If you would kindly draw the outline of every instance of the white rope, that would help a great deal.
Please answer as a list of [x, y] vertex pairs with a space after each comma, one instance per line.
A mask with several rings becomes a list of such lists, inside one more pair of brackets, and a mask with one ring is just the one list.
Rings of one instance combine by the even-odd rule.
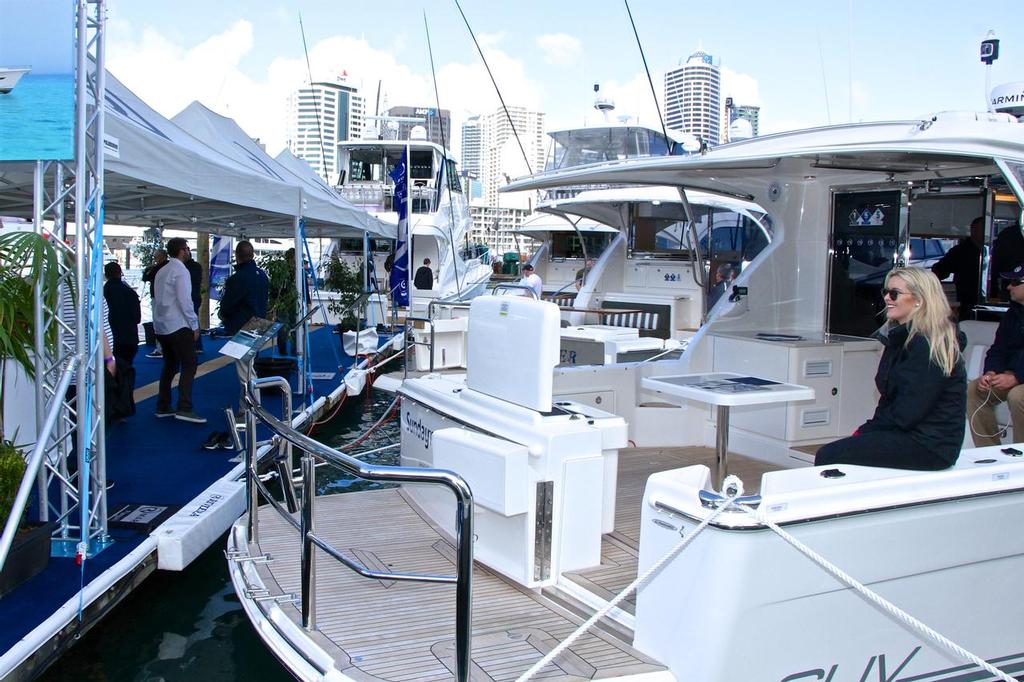
[[777, 534], [788, 543], [820, 566], [839, 581], [847, 585], [895, 618], [919, 633], [951, 651], [955, 654], [981, 668], [1004, 682], [1017, 682], [1016, 680], [973, 653], [967, 650], [921, 622], [871, 590], [851, 576], [843, 571], [760, 513], [752, 509], [741, 507]]
[[723, 491], [730, 491], [725, 497], [724, 503], [696, 527], [693, 532], [686, 536], [664, 556], [579, 627], [564, 640], [519, 677], [515, 682], [526, 682], [558, 656], [637, 588], [644, 584], [685, 548], [710, 524], [722, 513], [731, 507], [737, 497], [741, 496], [743, 491], [742, 482], [734, 476], [728, 476], [722, 486]]

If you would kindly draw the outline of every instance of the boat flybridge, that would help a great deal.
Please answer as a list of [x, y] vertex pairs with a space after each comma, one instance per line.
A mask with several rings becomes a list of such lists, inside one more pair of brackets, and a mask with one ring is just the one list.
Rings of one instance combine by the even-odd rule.
[[0, 94], [6, 94], [11, 92], [15, 87], [21, 78], [32, 70], [28, 67], [0, 67]]
[[[966, 448], [948, 471], [920, 472], [844, 465], [813, 467], [814, 448], [850, 433], [871, 413], [877, 398], [871, 381], [881, 348], [871, 337], [881, 300], [878, 278], [853, 275], [852, 261], [908, 261], [910, 239], [944, 239], [964, 233], [977, 214], [986, 217], [987, 240], [1008, 214], [1017, 231], [1024, 190], [1024, 125], [1003, 115], [944, 113], [921, 120], [828, 127], [752, 139], [691, 157], [638, 159], [548, 173], [512, 183], [511, 191], [591, 183], [666, 185], [687, 196], [700, 192], [759, 205], [773, 238], [748, 261], [678, 359], [559, 367], [560, 321], [556, 305], [519, 296], [481, 296], [471, 302], [465, 375], [431, 374], [401, 382], [401, 467], [374, 467], [300, 436], [259, 409], [273, 431], [296, 446], [368, 479], [402, 483], [400, 487], [316, 497], [313, 455], [303, 458], [304, 498], [298, 516], [256, 504], [258, 479], [250, 477], [250, 509], [229, 535], [232, 579], [257, 632], [300, 679], [519, 678], [729, 682], [740, 680], [1007, 680], [1024, 669], [1024, 592], [1015, 588], [1024, 562], [1024, 459], [998, 447]], [[970, 322], [967, 373], [990, 338], [992, 323]], [[687, 231], [697, 222], [693, 203], [683, 201]]]
[[[467, 248], [466, 242], [471, 226], [468, 204], [457, 174], [454, 160], [440, 145], [424, 140], [362, 140], [341, 142], [338, 146], [339, 168], [343, 168], [338, 189], [344, 198], [377, 217], [398, 224], [398, 208], [395, 204], [395, 182], [390, 173], [400, 162], [403, 154], [407, 154], [409, 191], [409, 266], [412, 273], [428, 258], [434, 274], [432, 289], [416, 289], [410, 285], [410, 306], [423, 313], [431, 300], [462, 301], [471, 299], [484, 291], [491, 274], [488, 256]], [[382, 258], [378, 250], [374, 255], [378, 278], [386, 279]]]

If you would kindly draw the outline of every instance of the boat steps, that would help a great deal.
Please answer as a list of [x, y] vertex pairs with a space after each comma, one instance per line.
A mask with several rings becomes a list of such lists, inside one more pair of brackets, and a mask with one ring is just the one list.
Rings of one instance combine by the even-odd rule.
[[[452, 680], [454, 641], [454, 586], [364, 579], [320, 552], [317, 557], [317, 631], [306, 642], [290, 644], [298, 649], [313, 643], [333, 659], [333, 667], [348, 678], [386, 680]], [[455, 550], [433, 525], [420, 516], [397, 488], [325, 496], [317, 499], [317, 533], [340, 550], [378, 569], [451, 575]], [[513, 680], [564, 639], [585, 620], [570, 608], [537, 592], [521, 587], [478, 563], [474, 569], [473, 598], [473, 680]], [[620, 678], [665, 671], [664, 667], [603, 628], [586, 634], [539, 674], [550, 680]], [[300, 575], [297, 533], [282, 517], [263, 507], [259, 519], [259, 542], [248, 545], [249, 556], [269, 553], [275, 561], [254, 566], [246, 574], [246, 589], [259, 594], [284, 595], [300, 592]], [[299, 607], [285, 600], [261, 599], [254, 602], [268, 623], [286, 617], [294, 626], [287, 629], [293, 639], [301, 631]]]

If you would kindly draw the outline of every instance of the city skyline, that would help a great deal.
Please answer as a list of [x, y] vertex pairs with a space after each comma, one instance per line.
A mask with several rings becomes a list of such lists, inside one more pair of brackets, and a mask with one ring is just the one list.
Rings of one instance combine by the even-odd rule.
[[[930, 4], [927, 14], [909, 6], [872, 1], [842, 3], [791, 2], [770, 7], [752, 2], [733, 3], [727, 20], [714, 8], [635, 1], [632, 8], [657, 90], [664, 73], [701, 47], [722, 59], [722, 97], [761, 108], [760, 134], [829, 123], [918, 117], [938, 110], [983, 108], [985, 71], [977, 57], [978, 45], [990, 28], [1002, 39], [1002, 57], [992, 69], [992, 84], [1024, 79], [1024, 31], [1016, 2], [1000, 0], [967, 10], [954, 1]], [[184, 1], [174, 7], [109, 0], [108, 65], [114, 74], [162, 113], [172, 115], [195, 99], [236, 120], [248, 133], [266, 142], [271, 152], [283, 147], [284, 95], [308, 81], [297, 10], [302, 11], [314, 80], [325, 80], [346, 69], [364, 92], [373, 93], [380, 83], [387, 101], [415, 106], [440, 106], [452, 111], [453, 151], [457, 155], [462, 122], [471, 114], [491, 111], [500, 104], [456, 9], [447, 3], [428, 6], [438, 85], [435, 95], [419, 12], [381, 22], [374, 4], [356, 2], [346, 6], [344, 16], [324, 5], [308, 2], [296, 9], [265, 0], [239, 5]], [[494, 5], [468, 1], [463, 4], [507, 103], [546, 113], [546, 130], [580, 126], [591, 109], [594, 81], [617, 103], [617, 113], [638, 116], [642, 124], [659, 125], [646, 76], [622, 6], [611, 2], [601, 11], [582, 3]]]

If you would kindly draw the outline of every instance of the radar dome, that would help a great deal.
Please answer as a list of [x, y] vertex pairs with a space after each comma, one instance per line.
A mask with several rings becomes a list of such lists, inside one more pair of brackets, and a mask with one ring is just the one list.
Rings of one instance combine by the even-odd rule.
[[999, 85], [992, 89], [990, 96], [990, 102], [993, 110], [997, 112], [1010, 114], [1019, 118], [1024, 116], [1024, 81], [1020, 82], [1012, 82]]
[[730, 124], [729, 133], [729, 139], [732, 141], [747, 139], [754, 137], [752, 124], [747, 120], [742, 118], [738, 118]]
[[425, 127], [421, 125], [416, 125], [411, 128], [409, 135], [409, 140], [427, 140], [427, 132]]

